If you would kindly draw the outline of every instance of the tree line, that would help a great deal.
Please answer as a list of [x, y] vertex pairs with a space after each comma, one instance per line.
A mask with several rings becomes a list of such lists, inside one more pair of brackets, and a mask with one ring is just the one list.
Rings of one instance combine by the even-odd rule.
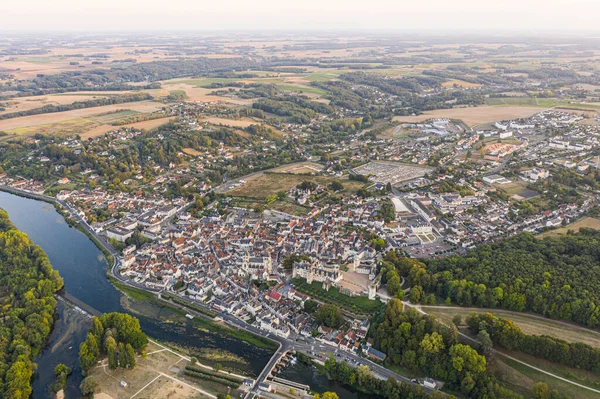
[[396, 298], [392, 298], [388, 303], [382, 318], [376, 323], [374, 339], [376, 347], [388, 355], [386, 361], [400, 365], [414, 371], [420, 371], [435, 378], [445, 380], [450, 387], [473, 397], [518, 398], [517, 394], [500, 386], [491, 374], [487, 372], [487, 361], [486, 357], [470, 346], [458, 343], [458, 332], [455, 326], [449, 327], [442, 324], [433, 316], [419, 314], [416, 310], [411, 308], [404, 312], [402, 302]]
[[2, 305], [0, 312], [0, 397], [10, 399], [28, 398], [32, 391], [30, 383], [36, 366], [33, 360], [46, 342], [53, 326], [57, 302], [53, 295], [63, 287], [64, 283], [58, 272], [53, 269], [46, 255], [40, 247], [33, 244], [26, 234], [19, 231], [10, 221], [6, 212], [0, 209], [0, 301]]
[[487, 332], [492, 342], [510, 350], [515, 349], [549, 361], [566, 365], [570, 367], [588, 370], [596, 373], [600, 372], [600, 348], [595, 348], [583, 343], [574, 343], [547, 336], [527, 335], [510, 320], [496, 317], [490, 313], [473, 313], [467, 317], [466, 321], [473, 334], [479, 334], [483, 331]]

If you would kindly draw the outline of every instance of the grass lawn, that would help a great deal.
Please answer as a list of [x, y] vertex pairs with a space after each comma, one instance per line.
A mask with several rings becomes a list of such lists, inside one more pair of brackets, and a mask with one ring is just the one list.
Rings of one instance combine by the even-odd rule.
[[287, 191], [305, 181], [314, 182], [323, 186], [326, 186], [335, 181], [342, 183], [344, 187], [344, 192], [349, 192], [356, 191], [364, 186], [364, 183], [350, 180], [346, 178], [337, 178], [326, 176], [318, 176], [300, 175], [289, 173], [279, 173], [267, 172], [248, 179], [246, 184], [229, 191], [226, 195], [262, 199], [270, 195], [276, 194], [280, 191]]
[[[111, 370], [107, 367], [105, 358], [100, 365], [90, 369], [90, 375], [98, 382], [101, 392], [110, 395], [113, 399], [134, 397], [137, 393], [136, 397], [150, 399], [161, 399], [165, 398], [178, 399], [188, 399], [200, 397], [200, 393], [196, 389], [215, 395], [219, 393], [228, 393], [226, 385], [211, 381], [193, 379], [177, 374], [173, 369], [184, 369], [189, 362], [179, 354], [171, 352], [153, 343], [149, 343], [146, 358], [138, 357], [136, 367], [132, 370], [121, 369]], [[128, 386], [122, 387], [120, 381], [126, 381]]]
[[600, 375], [589, 371], [571, 368], [557, 363], [555, 363], [542, 359], [517, 351], [507, 351], [503, 350], [500, 352], [505, 352], [511, 356], [532, 365], [533, 366], [580, 384], [596, 389], [600, 389]]
[[324, 302], [334, 304], [347, 311], [353, 313], [360, 313], [370, 315], [377, 313], [384, 305], [380, 300], [371, 300], [366, 297], [351, 297], [341, 293], [337, 288], [332, 288], [328, 291], [322, 290], [322, 284], [317, 282], [309, 284], [303, 279], [292, 279], [295, 289]]
[[463, 316], [463, 321], [469, 314], [474, 312], [479, 313], [489, 312], [498, 317], [511, 320], [526, 334], [531, 335], [546, 335], [558, 338], [570, 342], [581, 342], [596, 347], [600, 347], [600, 331], [596, 331], [568, 323], [541, 317], [526, 313], [522, 313], [496, 309], [471, 308], [449, 307], [433, 307], [423, 306], [422, 309], [427, 313], [434, 315], [447, 323], [451, 323], [454, 316], [459, 315]]
[[497, 364], [492, 367], [497, 377], [508, 384], [510, 388], [514, 388], [523, 393], [530, 391], [531, 387], [537, 382], [544, 382], [552, 389], [557, 389], [560, 393], [565, 394], [572, 398], [583, 399], [589, 399], [598, 398], [599, 394], [573, 385], [532, 369], [526, 366], [512, 360], [504, 358], [499, 358], [496, 360]]

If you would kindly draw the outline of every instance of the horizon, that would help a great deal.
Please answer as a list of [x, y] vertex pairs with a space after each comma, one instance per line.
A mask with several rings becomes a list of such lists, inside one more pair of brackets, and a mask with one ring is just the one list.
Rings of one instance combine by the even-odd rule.
[[123, 1], [107, 0], [99, 4], [87, 4], [83, 6], [74, 0], [59, 0], [51, 3], [35, 0], [22, 4], [14, 3], [5, 10], [2, 32], [102, 32], [163, 31], [167, 30], [186, 31], [309, 31], [317, 30], [341, 31], [390, 31], [447, 32], [451, 30], [466, 32], [480, 31], [485, 32], [554, 32], [559, 33], [600, 32], [595, 16], [600, 14], [600, 5], [592, 0], [575, 0], [567, 4], [554, 0], [508, 0], [503, 3], [484, 4], [473, 0], [457, 0], [451, 3], [441, 0], [432, 0], [425, 4], [405, 1], [375, 0], [367, 4], [345, 4], [338, 0], [321, 1], [308, 0], [301, 5], [263, 0], [251, 3], [240, 0], [206, 5], [188, 0], [175, 0], [166, 5], [155, 0], [143, 3], [138, 0]]

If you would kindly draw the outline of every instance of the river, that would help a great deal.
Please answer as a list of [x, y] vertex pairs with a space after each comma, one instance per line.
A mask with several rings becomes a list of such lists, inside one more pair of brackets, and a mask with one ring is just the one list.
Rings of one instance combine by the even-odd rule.
[[[219, 349], [240, 359], [229, 364], [227, 360], [217, 360], [223, 365], [237, 368], [249, 374], [258, 375], [269, 359], [272, 353], [236, 339], [199, 329], [174, 317], [173, 313], [146, 302], [138, 303], [127, 300], [106, 278], [107, 264], [102, 254], [92, 241], [77, 229], [70, 228], [51, 204], [0, 192], [0, 208], [7, 211], [12, 222], [46, 252], [54, 268], [59, 271], [64, 280], [66, 291], [93, 308], [103, 313], [115, 311], [131, 313], [140, 319], [142, 329], [152, 338], [194, 351]], [[85, 338], [91, 319], [59, 300], [58, 317], [48, 343], [42, 353], [35, 361], [39, 366], [33, 384], [33, 398], [38, 399], [47, 399], [55, 397], [47, 389], [55, 380], [54, 368], [60, 362], [74, 369], [66, 390], [66, 399], [80, 398], [79, 385], [82, 379], [78, 361], [78, 347]], [[202, 359], [207, 364], [211, 361]]]

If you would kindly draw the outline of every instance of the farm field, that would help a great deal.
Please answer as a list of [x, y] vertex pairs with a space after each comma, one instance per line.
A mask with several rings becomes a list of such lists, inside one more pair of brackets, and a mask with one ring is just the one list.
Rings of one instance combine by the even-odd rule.
[[72, 104], [73, 102], [90, 100], [94, 99], [118, 96], [126, 94], [131, 92], [78, 92], [76, 93], [65, 93], [50, 95], [23, 97], [19, 97], [4, 101], [0, 101], [5, 111], [0, 112], [0, 115], [16, 112], [25, 111], [49, 105], [63, 105]]
[[196, 80], [180, 80], [166, 81], [162, 82], [163, 87], [170, 92], [173, 91], [181, 91], [186, 93], [187, 99], [188, 101], [209, 102], [215, 102], [219, 101], [239, 105], [251, 105], [253, 101], [252, 99], [243, 99], [208, 95], [216, 89], [204, 88], [199, 86], [194, 82], [203, 80], [199, 79]]
[[481, 106], [475, 107], [444, 109], [424, 112], [422, 115], [410, 116], [394, 116], [393, 121], [412, 123], [422, 122], [432, 118], [448, 118], [457, 120], [461, 120], [470, 127], [482, 124], [503, 120], [528, 117], [541, 111], [540, 107], [527, 106]]
[[276, 173], [271, 172], [264, 173], [248, 178], [246, 183], [227, 192], [227, 195], [232, 196], [259, 198], [263, 199], [270, 195], [276, 194], [280, 191], [287, 191], [305, 181], [315, 182], [315, 183], [326, 186], [334, 181], [340, 181], [344, 186], [344, 191], [353, 191], [361, 188], [365, 185], [360, 182], [350, 180], [346, 178], [337, 178], [321, 176], [311, 176], [297, 175], [290, 173]]
[[117, 126], [106, 125], [104, 124], [93, 128], [80, 135], [84, 139], [93, 138], [104, 134], [111, 131], [121, 128], [127, 127], [139, 129], [151, 130], [159, 127], [167, 123], [176, 117], [169, 117], [165, 118], [156, 119]]
[[600, 229], [600, 219], [590, 217], [586, 217], [566, 226], [553, 230], [542, 233], [538, 235], [539, 238], [550, 237], [556, 237], [566, 233], [570, 230], [577, 231], [581, 228], [585, 228]]
[[489, 98], [486, 100], [486, 104], [492, 106], [526, 106], [524, 107], [535, 106], [544, 108], [563, 107], [570, 108], [571, 107], [579, 109], [596, 109], [600, 108], [597, 104], [591, 103], [578, 103], [552, 98], [538, 98], [519, 96], [514, 97], [507, 97]]
[[251, 125], [258, 125], [262, 123], [249, 118], [237, 119], [232, 119], [216, 117], [206, 117], [199, 120], [199, 122], [206, 122], [218, 125], [223, 125], [233, 127], [245, 128]]
[[455, 87], [455, 85], [458, 87], [469, 88], [480, 87], [483, 85], [456, 79], [452, 79], [452, 80], [442, 83], [443, 88], [444, 87]]
[[60, 112], [28, 116], [9, 119], [0, 121], [0, 130], [10, 134], [27, 135], [39, 133], [46, 134], [58, 133], [73, 134], [80, 134], [105, 123], [96, 121], [92, 117], [98, 117], [110, 118], [108, 115], [117, 111], [127, 111], [131, 114], [136, 113], [148, 113], [156, 111], [162, 107], [162, 104], [148, 101], [142, 101], [123, 104], [118, 104]]
[[522, 313], [496, 309], [472, 308], [450, 307], [440, 307], [422, 306], [422, 310], [439, 318], [446, 323], [452, 323], [452, 318], [456, 315], [461, 315], [464, 319], [471, 313], [476, 312], [478, 313], [489, 312], [498, 317], [512, 320], [525, 334], [532, 335], [549, 335], [570, 342], [581, 342], [596, 347], [600, 347], [600, 331], [596, 331], [568, 323], [550, 319], [527, 313]]

